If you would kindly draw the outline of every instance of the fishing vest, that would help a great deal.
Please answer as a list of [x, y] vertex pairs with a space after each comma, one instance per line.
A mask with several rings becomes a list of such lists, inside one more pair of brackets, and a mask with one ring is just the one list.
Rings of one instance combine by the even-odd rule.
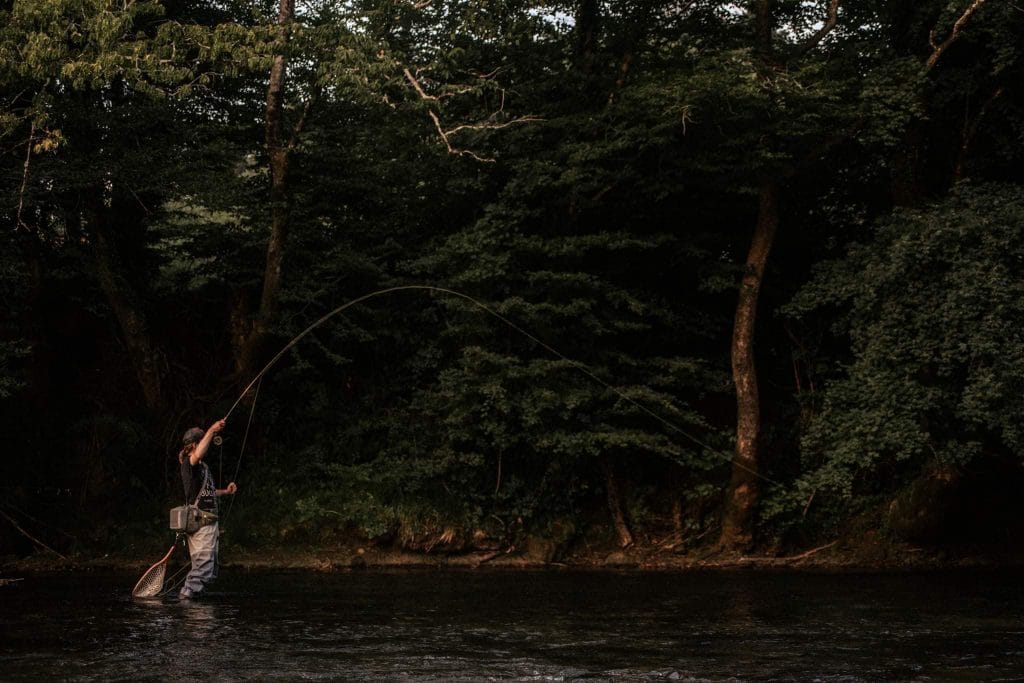
[[[188, 504], [195, 504], [199, 509], [216, 514], [218, 510], [218, 504], [215, 486], [208, 465], [202, 461], [193, 467], [186, 457], [182, 464], [182, 478], [185, 490], [186, 499]], [[196, 481], [201, 478], [201, 482], [197, 488]]]

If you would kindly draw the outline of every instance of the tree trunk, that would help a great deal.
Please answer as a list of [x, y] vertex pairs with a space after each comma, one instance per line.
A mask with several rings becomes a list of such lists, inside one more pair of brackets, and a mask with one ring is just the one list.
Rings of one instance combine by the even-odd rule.
[[926, 156], [925, 143], [926, 136], [923, 122], [911, 122], [903, 134], [903, 142], [892, 163], [891, 178], [892, 201], [896, 206], [911, 207], [922, 203], [928, 196], [927, 184], [924, 177], [925, 160]]
[[588, 76], [592, 73], [597, 45], [600, 20], [600, 3], [596, 0], [581, 0], [576, 17], [576, 43], [575, 48], [578, 61], [577, 68], [584, 76]]
[[[270, 73], [266, 102], [265, 125], [265, 142], [269, 159], [270, 180], [271, 230], [267, 246], [265, 271], [259, 307], [248, 331], [240, 330], [236, 337], [236, 367], [243, 378], [254, 375], [261, 360], [259, 350], [271, 326], [276, 311], [289, 232], [289, 200], [288, 185], [289, 145], [284, 136], [284, 95], [287, 77], [287, 59], [285, 52], [290, 40], [292, 22], [295, 14], [294, 0], [280, 0], [278, 19], [278, 34]], [[243, 307], [236, 310], [235, 323], [244, 311]]]
[[683, 543], [684, 525], [684, 512], [683, 499], [677, 493], [672, 500], [672, 522], [673, 526], [672, 541], [672, 547], [678, 547]]
[[737, 411], [736, 442], [730, 487], [728, 493], [720, 540], [720, 546], [730, 549], [744, 549], [751, 543], [753, 536], [754, 513], [758, 502], [758, 456], [760, 421], [759, 396], [754, 352], [755, 324], [759, 295], [768, 258], [778, 226], [778, 186], [774, 180], [762, 181], [758, 216], [739, 292], [734, 324], [731, 350], [733, 379], [736, 391]]
[[976, 114], [966, 122], [961, 132], [961, 138], [953, 175], [953, 183], [958, 182], [966, 178], [968, 160], [971, 153], [973, 144], [980, 129], [980, 125], [993, 103], [1001, 97], [1006, 89], [1002, 86], [997, 86], [982, 104]]
[[634, 539], [627, 520], [620, 483], [613, 464], [609, 457], [603, 457], [602, 462], [605, 475], [607, 496], [609, 507], [618, 536], [620, 546], [624, 548], [633, 544]]
[[[754, 348], [756, 313], [767, 261], [775, 238], [779, 220], [779, 182], [797, 173], [800, 165], [790, 165], [762, 178], [760, 185], [758, 215], [738, 296], [731, 349], [733, 380], [736, 391], [737, 407], [736, 443], [719, 544], [723, 549], [744, 549], [752, 543], [756, 509], [759, 501], [758, 471], [759, 463], [760, 407]], [[754, 22], [754, 45], [760, 77], [768, 81], [783, 64], [773, 50], [774, 35], [779, 26], [775, 14], [776, 0], [752, 0], [750, 8]], [[798, 55], [813, 49], [837, 26], [839, 0], [829, 2], [829, 13], [822, 27], [802, 45]], [[840, 134], [809, 155], [805, 161], [815, 160], [834, 144], [846, 136]]]
[[754, 41], [758, 55], [763, 63], [770, 63], [772, 59], [771, 53], [775, 26], [773, 14], [775, 0], [756, 0], [753, 10], [754, 14], [754, 26], [755, 32]]
[[163, 384], [163, 374], [164, 361], [150, 337], [145, 316], [135, 305], [118, 270], [118, 260], [111, 239], [107, 209], [97, 202], [93, 214], [95, 224], [93, 244], [99, 282], [122, 332], [130, 361], [140, 387], [146, 407], [152, 413], [159, 413], [164, 407]]

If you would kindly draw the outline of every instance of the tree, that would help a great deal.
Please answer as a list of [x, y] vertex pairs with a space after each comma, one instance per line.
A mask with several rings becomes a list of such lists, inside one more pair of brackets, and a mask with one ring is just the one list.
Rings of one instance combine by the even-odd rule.
[[[144, 314], [127, 290], [118, 257], [116, 232], [133, 228], [118, 223], [135, 221], [142, 201], [119, 172], [116, 132], [131, 134], [130, 125], [150, 126], [158, 107], [140, 108], [138, 116], [122, 109], [136, 83], [151, 91], [151, 79], [167, 77], [149, 64], [130, 63], [128, 56], [146, 51], [150, 38], [124, 38], [131, 28], [149, 21], [161, 11], [155, 3], [140, 3], [107, 15], [92, 7], [62, 8], [56, 3], [15, 3], [9, 14], [3, 44], [5, 60], [4, 86], [15, 95], [6, 114], [9, 131], [25, 141], [15, 147], [24, 153], [19, 188], [10, 207], [12, 226], [35, 233], [40, 247], [60, 233], [85, 228], [94, 238], [90, 240], [101, 287], [117, 320], [145, 403], [152, 410], [158, 410], [162, 402], [161, 362], [151, 340]], [[92, 168], [71, 164], [72, 173], [63, 162], [65, 144], [76, 135], [74, 143], [92, 147]], [[48, 194], [60, 197], [55, 205], [47, 200]]]
[[[289, 167], [292, 154], [314, 101], [313, 94], [309, 95], [300, 117], [290, 131], [286, 131], [285, 114], [286, 108], [285, 91], [288, 78], [288, 55], [296, 18], [294, 0], [280, 0], [276, 21], [276, 35], [274, 39], [266, 96], [265, 121], [265, 144], [269, 165], [269, 186], [270, 232], [266, 247], [266, 260], [258, 309], [252, 321], [240, 319], [236, 342], [237, 368], [243, 378], [252, 377], [257, 372], [260, 359], [255, 356], [256, 350], [266, 339], [277, 311], [283, 264], [290, 230], [289, 219], [291, 196], [289, 185]], [[247, 317], [243, 312], [238, 318]]]
[[[455, 2], [62, 2], [0, 2], [0, 177], [6, 192], [0, 211], [11, 227], [0, 264], [0, 290], [8, 297], [0, 337], [9, 434], [25, 448], [47, 445], [32, 467], [81, 486], [80, 501], [120, 484], [130, 490], [118, 505], [150, 505], [175, 484], [168, 455], [183, 424], [235, 406], [234, 390], [311, 322], [356, 296], [402, 284], [423, 283], [462, 291], [514, 326], [454, 295], [405, 291], [348, 308], [303, 338], [264, 378], [249, 446], [254, 491], [288, 531], [318, 538], [357, 530], [424, 548], [462, 546], [480, 533], [519, 548], [527, 532], [569, 539], [595, 528], [619, 546], [664, 537], [680, 548], [710, 535], [722, 514], [721, 546], [738, 549], [785, 523], [758, 515], [766, 478], [779, 484], [766, 505], [792, 513], [845, 457], [828, 434], [851, 434], [833, 403], [873, 421], [864, 387], [842, 383], [868, 346], [851, 348], [842, 333], [877, 324], [869, 315], [829, 336], [827, 309], [805, 305], [798, 320], [777, 315], [818, 261], [843, 274], [845, 248], [856, 241], [857, 267], [873, 267], [904, 229], [930, 250], [923, 225], [948, 229], [935, 209], [889, 216], [893, 204], [939, 206], [982, 231], [1021, 180], [1020, 12], [990, 1], [908, 3], [559, 1]], [[854, 496], [900, 496], [880, 480], [895, 468], [900, 485], [927, 471], [936, 428], [908, 456], [877, 434], [879, 459], [850, 468]], [[886, 424], [894, 430], [935, 415], [983, 435], [981, 463], [1008, 456], [1003, 438], [941, 402]], [[871, 364], [855, 375], [881, 391], [914, 392]], [[894, 305], [849, 273], [851, 299]], [[943, 201], [951, 186], [967, 178], [978, 191]], [[974, 254], [971, 243], [942, 238], [939, 248]], [[955, 381], [941, 377], [943, 401], [953, 401]], [[62, 426], [41, 439], [43, 413]], [[815, 500], [848, 500], [824, 486]], [[7, 462], [4, 472], [25, 480], [29, 472]], [[988, 247], [971, 256], [977, 264], [996, 256]]]
[[820, 264], [814, 277], [787, 308], [793, 315], [810, 316], [822, 311], [836, 311], [836, 334], [850, 338], [853, 355], [823, 392], [819, 411], [808, 429], [803, 446], [806, 472], [798, 481], [789, 503], [800, 506], [816, 491], [817, 505], [828, 505], [828, 501], [853, 503], [882, 492], [889, 498], [935, 466], [978, 469], [998, 467], [1001, 461], [1018, 461], [1024, 445], [1018, 389], [1024, 377], [1020, 321], [1023, 283], [1019, 276], [1021, 217], [1024, 213], [1019, 185], [964, 185], [945, 201], [920, 209], [900, 211], [879, 224], [871, 241], [852, 245], [844, 258]]
[[[939, 206], [955, 212], [968, 225], [982, 220], [984, 197], [998, 197], [1006, 188], [961, 188], [948, 200], [941, 199], [958, 178], [1020, 181], [1012, 159], [1019, 158], [1019, 148], [1005, 137], [1006, 131], [1019, 128], [1020, 100], [1006, 97], [1005, 79], [1019, 70], [1019, 19], [1008, 9], [966, 1], [957, 5], [925, 4], [900, 9], [892, 6], [850, 8], [852, 22], [860, 34], [911, 69], [898, 90], [909, 105], [902, 116], [867, 120], [868, 125], [857, 137], [874, 143], [873, 157], [889, 178], [892, 202], [902, 206], [926, 205], [919, 211], [899, 211], [889, 217], [889, 202], [864, 202], [866, 212], [855, 219], [863, 226], [874, 215], [882, 227], [864, 232], [862, 227], [849, 233], [858, 245], [849, 247], [861, 259], [882, 258], [882, 252], [869, 257], [866, 252], [891, 250], [894, 231], [944, 223]], [[803, 441], [804, 465], [815, 474], [805, 474], [793, 495], [779, 495], [768, 506], [777, 513], [786, 500], [790, 510], [822, 505], [820, 518], [834, 520], [849, 515], [851, 506], [857, 510], [879, 492], [891, 497], [926, 489], [951, 492], [962, 480], [949, 457], [925, 458], [905, 456], [921, 438], [910, 435], [931, 422], [915, 398], [888, 380], [823, 371], [818, 379], [835, 378], [826, 393], [804, 396], [810, 427]], [[810, 291], [825, 299], [824, 271], [834, 275], [853, 261], [830, 260], [795, 301], [801, 323], [826, 330], [829, 326], [821, 314], [834, 314], [835, 308], [810, 303]], [[812, 363], [828, 368], [827, 352], [844, 368], [855, 368], [841, 331], [838, 337], [825, 336]], [[933, 295], [941, 298], [964, 286], [943, 276], [945, 265], [917, 271]], [[828, 404], [843, 392], [859, 393], [862, 400], [876, 403], [870, 418], [850, 406], [852, 412], [841, 419]], [[881, 429], [867, 426], [871, 419], [881, 419], [877, 408], [890, 405], [897, 394], [908, 401], [883, 420]], [[823, 438], [822, 434], [843, 420], [849, 429], [842, 438]], [[918, 343], [934, 352], [941, 340], [920, 338]], [[939, 503], [917, 501], [922, 517]], [[960, 251], [964, 245], [925, 246], [926, 253], [936, 248]], [[894, 451], [901, 453], [894, 461], [876, 454]], [[895, 359], [892, 367], [914, 365], [904, 359]], [[868, 273], [846, 274], [856, 280], [870, 277]], [[875, 305], [891, 306], [880, 303], [882, 294], [876, 293]], [[992, 255], [975, 252], [974, 258], [983, 259]], [[862, 352], [855, 342], [852, 352], [858, 357]], [[885, 482], [875, 475], [888, 471]], [[848, 320], [835, 327], [845, 331]], [[908, 421], [897, 427], [902, 414]], [[873, 287], [865, 280], [856, 286]], [[867, 429], [854, 439], [852, 432]], [[841, 298], [835, 289], [831, 301]]]
[[[857, 96], [852, 76], [827, 66], [817, 49], [839, 23], [838, 2], [796, 8], [761, 0], [749, 4], [741, 16], [715, 7], [694, 14], [694, 21], [715, 22], [726, 47], [697, 53], [683, 82], [689, 93], [688, 116], [699, 121], [688, 135], [696, 140], [689, 146], [696, 162], [707, 164], [704, 149], [733, 192], [749, 192], [757, 197], [754, 228], [738, 293], [731, 344], [731, 366], [736, 395], [736, 446], [719, 543], [725, 548], [743, 548], [751, 543], [759, 494], [760, 405], [754, 347], [759, 296], [779, 222], [783, 189], [793, 177], [819, 161], [831, 148], [852, 134], [857, 113], [837, 107], [840, 97]], [[807, 31], [802, 27], [813, 23], [812, 16], [822, 22], [815, 30]], [[719, 137], [712, 126], [736, 132]], [[826, 111], [829, 127], [819, 125]]]

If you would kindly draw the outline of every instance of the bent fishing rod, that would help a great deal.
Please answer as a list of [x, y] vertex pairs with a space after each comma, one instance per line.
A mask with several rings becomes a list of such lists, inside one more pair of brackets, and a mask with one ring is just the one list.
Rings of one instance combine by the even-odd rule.
[[425, 291], [449, 295], [463, 299], [496, 318], [613, 393], [620, 398], [675, 432], [717, 457], [731, 462], [734, 466], [772, 484], [780, 483], [733, 459], [645, 406], [593, 373], [581, 363], [570, 358], [475, 298], [458, 291], [433, 285], [414, 284], [389, 287], [374, 291], [342, 304], [322, 316], [307, 327], [286, 344], [253, 378], [244, 389], [223, 418], [225, 422], [248, 393], [280, 359], [301, 340], [318, 327], [336, 315], [355, 305], [376, 297], [402, 291]]

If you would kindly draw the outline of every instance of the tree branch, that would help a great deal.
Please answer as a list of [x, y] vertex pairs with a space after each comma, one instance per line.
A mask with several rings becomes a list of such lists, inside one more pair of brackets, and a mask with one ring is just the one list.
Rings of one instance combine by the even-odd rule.
[[[22, 216], [24, 205], [24, 197], [27, 190], [34, 139], [36, 131], [36, 121], [34, 115], [30, 126], [30, 130], [25, 159], [23, 165], [23, 173], [22, 182], [20, 187], [15, 227], [27, 227], [23, 221]], [[40, 96], [44, 95], [50, 82], [48, 77], [39, 92]]]
[[523, 116], [500, 123], [463, 124], [444, 131], [445, 136], [449, 136], [455, 133], [465, 130], [497, 130], [509, 127], [516, 124], [544, 120], [540, 117], [530, 116]]
[[23, 175], [19, 193], [18, 203], [16, 217], [16, 228], [23, 226], [27, 228], [22, 218], [24, 203], [24, 199], [29, 177], [31, 156], [36, 128], [34, 117], [30, 127], [30, 131], [25, 158], [23, 165]]
[[[428, 108], [427, 112], [432, 121], [437, 132], [450, 154], [461, 156], [467, 156], [483, 163], [495, 163], [495, 159], [481, 156], [471, 150], [459, 148], [452, 145], [450, 137], [455, 134], [465, 130], [499, 130], [516, 124], [542, 120], [538, 117], [528, 116], [519, 117], [503, 122], [485, 122], [473, 124], [462, 124], [450, 129], [445, 129], [439, 116], [434, 110]], [[428, 94], [407, 66], [402, 70], [407, 80], [423, 100], [436, 102], [441, 101], [439, 97]], [[490, 115], [492, 119], [504, 110], [504, 91], [502, 91], [502, 100], [499, 109]]]
[[47, 545], [34, 537], [26, 531], [11, 517], [1, 510], [0, 515], [9, 521], [17, 530], [34, 544], [41, 548], [54, 554], [64, 560], [68, 560], [65, 556], [51, 548]]
[[606, 108], [611, 108], [614, 103], [616, 95], [623, 87], [634, 57], [633, 53], [630, 51], [624, 55], [619, 71], [619, 75], [616, 80], [614, 88], [610, 93], [606, 103]]
[[833, 541], [826, 544], [809, 550], [796, 555], [781, 557], [749, 556], [744, 556], [739, 558], [739, 562], [749, 562], [771, 564], [786, 564], [804, 559], [823, 550], [830, 548], [836, 545], [839, 541]]
[[969, 116], [965, 116], [965, 124], [961, 136], [961, 146], [958, 153], [956, 165], [954, 171], [954, 178], [959, 181], [964, 177], [967, 161], [972, 144], [978, 132], [981, 122], [994, 102], [1002, 96], [1005, 91], [1005, 86], [998, 86], [982, 104], [976, 116], [971, 120]]
[[291, 133], [287, 148], [289, 152], [295, 148], [308, 120], [310, 112], [315, 103], [318, 99], [320, 92], [319, 88], [315, 87], [309, 98], [305, 103], [302, 112]]
[[929, 35], [929, 42], [933, 50], [926, 63], [926, 71], [930, 71], [935, 65], [945, 51], [958, 39], [965, 24], [980, 7], [985, 4], [986, 0], [974, 0], [955, 23], [950, 33], [945, 40], [939, 43], [936, 38], [936, 29], [933, 29]]
[[800, 47], [798, 54], [802, 55], [817, 47], [826, 36], [834, 30], [838, 23], [838, 16], [839, 0], [831, 0], [829, 7], [827, 18], [821, 29], [812, 36], [805, 44]]
[[403, 69], [403, 71], [406, 78], [418, 93], [422, 99], [436, 101], [438, 98], [427, 94], [422, 87], [418, 80], [413, 75], [407, 67]]

